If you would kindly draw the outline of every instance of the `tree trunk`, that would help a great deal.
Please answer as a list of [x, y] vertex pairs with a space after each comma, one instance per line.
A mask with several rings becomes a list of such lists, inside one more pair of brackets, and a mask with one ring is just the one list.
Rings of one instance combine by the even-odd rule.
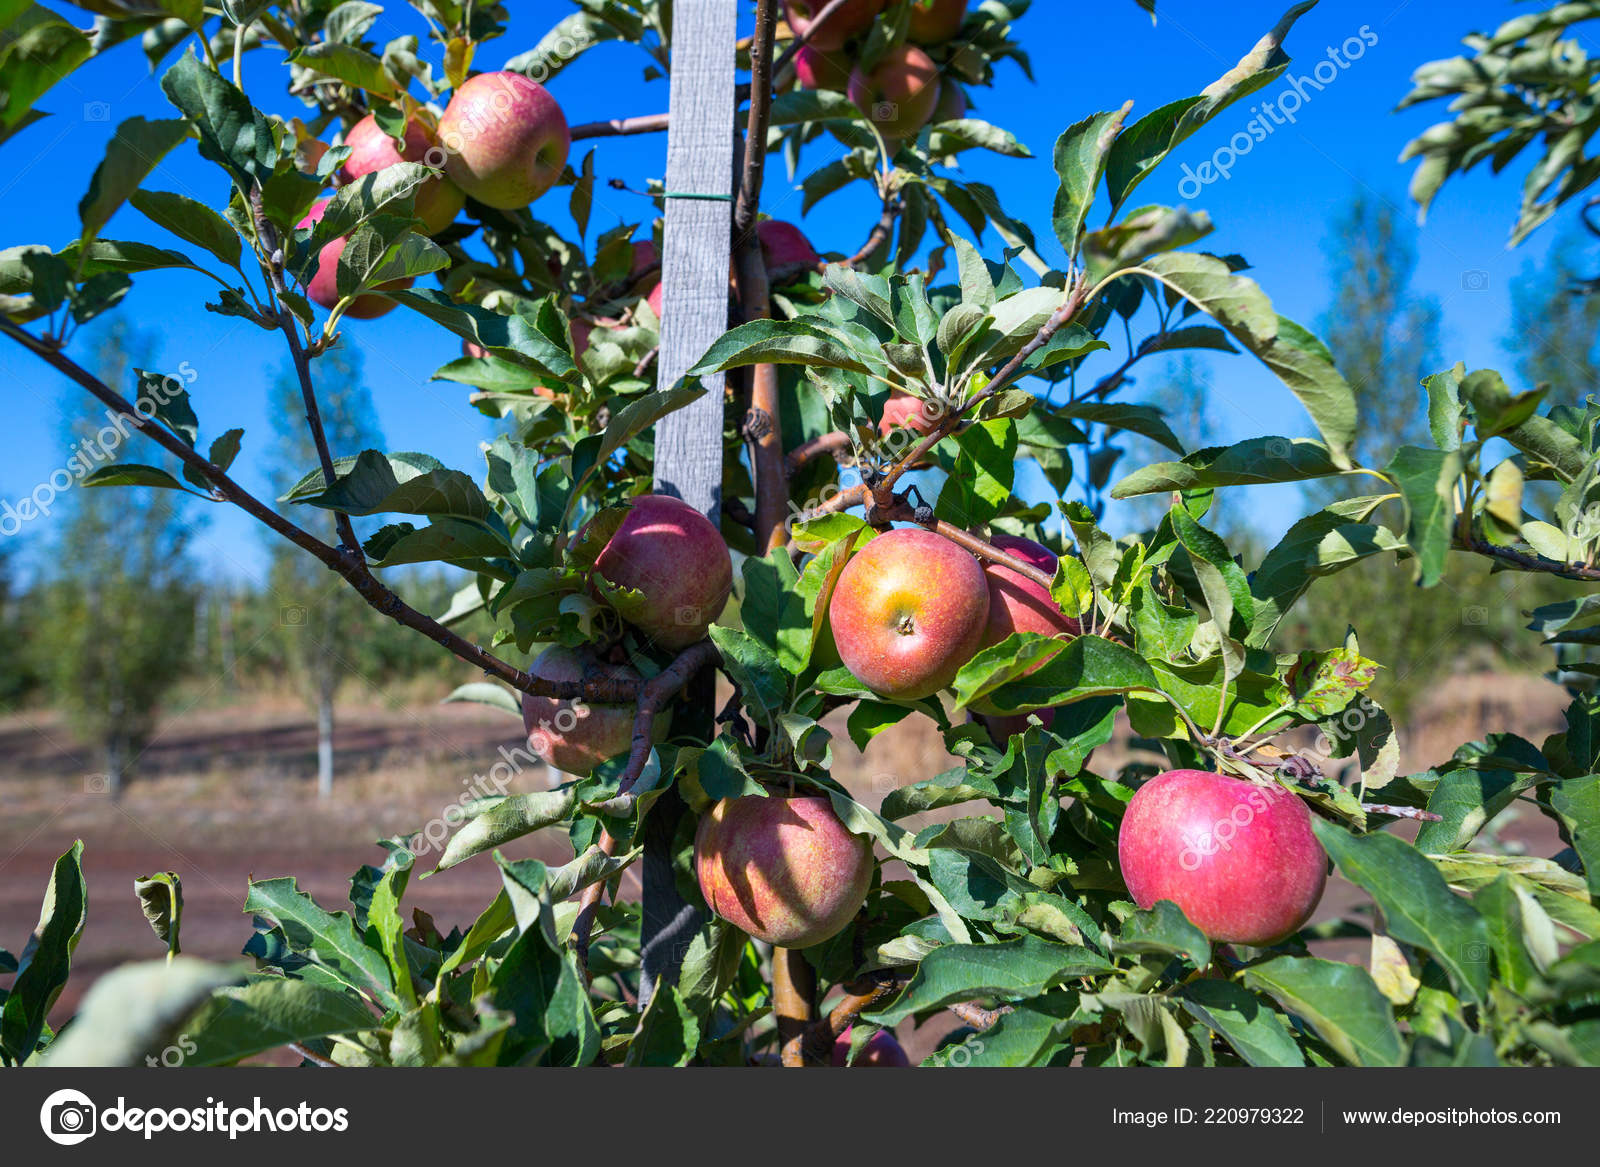
[[334, 714], [334, 688], [331, 677], [325, 676], [319, 686], [317, 717], [318, 733], [318, 797], [327, 799], [332, 793], [334, 759], [333, 748]]

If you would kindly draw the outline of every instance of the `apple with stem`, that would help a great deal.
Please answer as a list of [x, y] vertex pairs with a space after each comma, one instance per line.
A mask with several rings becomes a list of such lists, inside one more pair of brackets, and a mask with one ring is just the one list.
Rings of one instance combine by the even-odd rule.
[[[600, 704], [522, 694], [522, 715], [530, 749], [558, 770], [585, 777], [601, 764], [628, 751], [631, 746], [636, 707], [632, 704]], [[529, 667], [530, 674], [539, 679], [566, 682], [592, 680], [639, 682], [640, 676], [632, 667], [598, 661], [565, 646], [553, 645], [540, 654]], [[665, 731], [664, 718], [658, 717], [657, 733]]]
[[970, 553], [942, 535], [918, 528], [891, 530], [874, 538], [853, 555], [839, 576], [829, 604], [829, 621], [842, 661], [854, 677], [880, 696], [904, 700], [921, 699], [947, 686], [980, 645], [988, 617], [988, 589], [983, 569]]
[[723, 799], [701, 817], [695, 840], [695, 870], [700, 890], [712, 912], [756, 939], [784, 948], [803, 948], [825, 941], [840, 932], [862, 908], [873, 874], [871, 842], [850, 832], [825, 796], [773, 794]]
[[1210, 940], [1268, 947], [1293, 934], [1308, 921], [1322, 898], [1328, 859], [1313, 831], [1310, 812], [1300, 798], [1286, 789], [1199, 770], [1174, 770], [1159, 775], [1142, 785], [1129, 802], [1119, 829], [1118, 854], [1123, 878], [1134, 901], [1147, 910], [1160, 900], [1171, 900]]
[[570, 129], [560, 106], [542, 85], [516, 72], [483, 73], [464, 82], [454, 93], [439, 124], [438, 138], [447, 153], [444, 168], [449, 178], [471, 198], [491, 208], [506, 210], [523, 208], [555, 184], [563, 172], [570, 147]]
[[[884, 1067], [903, 1068], [911, 1065], [908, 1055], [893, 1034], [888, 1029], [879, 1029], [869, 1038], [853, 1063], [853, 1067]], [[845, 1067], [849, 1064], [849, 1052], [852, 1041], [853, 1026], [846, 1028], [836, 1040], [832, 1053], [831, 1062], [834, 1067]]]
[[623, 617], [656, 645], [678, 651], [702, 639], [727, 602], [732, 589], [732, 568], [729, 550], [717, 528], [692, 506], [672, 496], [652, 494], [634, 497], [624, 518], [594, 562], [594, 573], [607, 584], [641, 593], [627, 602]]
[[944, 43], [955, 38], [959, 33], [966, 14], [967, 0], [912, 0], [908, 33], [909, 39], [918, 44], [928, 45]]
[[[344, 143], [351, 151], [341, 169], [346, 183], [402, 162], [415, 162], [442, 167], [445, 156], [428, 126], [416, 116], [407, 121], [404, 131], [405, 149], [397, 149], [394, 141], [380, 125], [374, 114], [369, 114], [354, 125], [345, 136]], [[439, 177], [423, 182], [414, 193], [414, 209], [426, 235], [437, 235], [451, 224], [465, 205], [465, 193], [446, 177]]]

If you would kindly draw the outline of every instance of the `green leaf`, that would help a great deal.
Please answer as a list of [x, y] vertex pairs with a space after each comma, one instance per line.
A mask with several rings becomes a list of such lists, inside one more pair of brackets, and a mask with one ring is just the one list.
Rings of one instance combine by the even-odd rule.
[[1184, 448], [1165, 420], [1160, 410], [1151, 406], [1118, 403], [1074, 402], [1052, 407], [1050, 411], [1059, 417], [1105, 425], [1109, 428], [1139, 434], [1183, 456]]
[[1252, 1066], [1303, 1066], [1306, 1062], [1285, 1019], [1258, 996], [1236, 983], [1213, 979], [1198, 979], [1185, 984], [1179, 991], [1179, 998], [1185, 1010], [1198, 1021], [1221, 1036], [1245, 1062]]
[[42, 1064], [51, 1067], [141, 1067], [168, 1064], [168, 1048], [177, 1049], [185, 1065], [192, 1064], [192, 1051], [204, 1033], [187, 1021], [213, 998], [213, 994], [243, 981], [247, 974], [242, 966], [225, 967], [187, 957], [125, 964], [101, 976], [85, 995], [73, 1023], [48, 1048]]
[[1489, 992], [1488, 939], [1482, 916], [1467, 902], [1454, 894], [1431, 862], [1414, 848], [1392, 835], [1378, 833], [1357, 837], [1323, 819], [1312, 820], [1316, 835], [1344, 876], [1368, 892], [1383, 911], [1388, 931], [1396, 940], [1426, 949], [1447, 972], [1459, 996], [1475, 1002], [1486, 1001]]
[[1255, 602], [1255, 611], [1246, 645], [1258, 648], [1268, 643], [1279, 623], [1304, 594], [1314, 578], [1308, 562], [1326, 535], [1347, 524], [1364, 522], [1384, 500], [1384, 496], [1364, 496], [1336, 501], [1294, 523], [1249, 577], [1250, 590]]
[[1179, 145], [1233, 103], [1273, 82], [1288, 68], [1289, 62], [1280, 45], [1297, 19], [1314, 6], [1315, 0], [1306, 0], [1289, 9], [1274, 28], [1262, 37], [1237, 64], [1198, 95], [1166, 105], [1139, 120], [1117, 139], [1105, 168], [1114, 213], [1125, 201], [1131, 192]]
[[789, 680], [775, 652], [744, 631], [714, 624], [708, 631], [721, 656], [723, 668], [729, 677], [739, 687], [742, 703], [768, 728], [773, 727], [786, 705], [789, 693]]
[[41, 5], [31, 4], [5, 28], [5, 43], [0, 46], [0, 65], [4, 71], [6, 101], [0, 104], [0, 141], [30, 122], [33, 103], [54, 85], [71, 74], [92, 52], [92, 40]]
[[1093, 203], [1111, 151], [1131, 106], [1131, 102], [1119, 111], [1096, 113], [1065, 129], [1056, 141], [1053, 153], [1053, 165], [1059, 180], [1052, 217], [1055, 234], [1070, 258], [1077, 256], [1087, 216]]
[[615, 413], [603, 433], [595, 464], [602, 465], [615, 453], [659, 419], [687, 405], [703, 396], [707, 390], [697, 384], [686, 384], [642, 395]]
[[1464, 849], [1485, 825], [1537, 781], [1537, 776], [1523, 775], [1504, 769], [1461, 767], [1452, 769], [1442, 775], [1428, 798], [1426, 809], [1441, 819], [1422, 823], [1415, 841], [1416, 849], [1426, 853], [1443, 853]]
[[1310, 414], [1336, 466], [1348, 466], [1348, 450], [1356, 432], [1357, 416], [1353, 391], [1334, 365], [1327, 348], [1300, 325], [1276, 314], [1269, 300], [1254, 281], [1234, 274], [1224, 261], [1194, 252], [1171, 252], [1148, 259], [1132, 270], [1153, 276], [1217, 320], [1242, 345], [1264, 362], [1291, 390]]
[[587, 992], [573, 953], [553, 950], [540, 927], [524, 930], [492, 975], [488, 988], [488, 1003], [501, 1012], [509, 1013], [516, 1022], [507, 1037], [500, 1057], [511, 1065], [537, 1057], [549, 1064], [589, 1065], [600, 1053], [600, 1031], [592, 1013]]
[[1460, 425], [1463, 412], [1460, 391], [1461, 380], [1464, 375], [1464, 365], [1458, 363], [1453, 369], [1423, 378], [1422, 384], [1428, 398], [1430, 432], [1436, 446], [1441, 450], [1450, 451], [1459, 449], [1461, 440]]
[[441, 871], [451, 868], [471, 857], [533, 832], [561, 822], [571, 817], [577, 803], [578, 791], [575, 785], [554, 790], [528, 793], [485, 800], [467, 809], [472, 818], [450, 840], [435, 869]]
[[1460, 397], [1472, 406], [1475, 417], [1475, 431], [1480, 440], [1501, 435], [1522, 425], [1533, 417], [1547, 390], [1540, 388], [1513, 395], [1498, 372], [1491, 370], [1480, 370], [1469, 374], [1461, 380], [1459, 387]]
[[1155, 674], [1144, 659], [1123, 646], [1097, 636], [1083, 635], [1064, 643], [1060, 641], [1036, 641], [1041, 651], [1051, 654], [1036, 668], [1028, 670], [1029, 658], [1018, 658], [1012, 639], [978, 653], [959, 673], [952, 686], [957, 704], [966, 707], [981, 696], [987, 709], [1005, 716], [1106, 695], [1159, 688]]
[[241, 90], [201, 63], [191, 49], [163, 75], [161, 86], [171, 102], [182, 111], [199, 133], [199, 150], [203, 157], [224, 167], [247, 199], [253, 186], [266, 183], [276, 167], [277, 149], [270, 123]]
[[360, 992], [370, 994], [384, 1009], [399, 1009], [401, 1000], [395, 993], [390, 971], [382, 955], [363, 942], [350, 915], [344, 912], [327, 913], [311, 896], [300, 891], [293, 876], [250, 882], [243, 911], [258, 915], [281, 928], [293, 949], [326, 970], [343, 983]]
[[1406, 539], [1415, 556], [1417, 582], [1425, 587], [1433, 586], [1442, 579], [1455, 521], [1454, 490], [1462, 468], [1461, 456], [1454, 452], [1402, 446], [1394, 454], [1385, 472], [1399, 487], [1406, 505], [1408, 520]]
[[304, 45], [294, 50], [287, 59], [290, 63], [300, 65], [316, 73], [342, 81], [351, 87], [387, 97], [394, 92], [394, 86], [380, 58], [353, 45], [329, 40]]
[[353, 459], [341, 459], [335, 463], [336, 478], [332, 486], [323, 489], [320, 469], [311, 473], [279, 500], [313, 505], [353, 515], [400, 513], [485, 520], [493, 511], [477, 484], [463, 472], [445, 469], [427, 455], [387, 454], [368, 449]]
[[[1212, 618], [1223, 637], [1232, 636], [1233, 619], [1236, 614], [1247, 628], [1254, 619], [1254, 599], [1243, 571], [1233, 559], [1226, 545], [1217, 535], [1198, 524], [1182, 505], [1171, 507], [1169, 514], [1173, 531], [1188, 554]], [[1237, 669], [1230, 668], [1230, 673], [1237, 674]]]
[[955, 467], [947, 478], [936, 502], [935, 517], [964, 528], [986, 523], [997, 515], [1010, 498], [1015, 472], [1018, 440], [1016, 424], [1009, 418], [978, 422], [966, 428], [955, 439], [958, 448]]
[[[477, 306], [457, 303], [446, 293], [437, 289], [413, 288], [385, 293], [393, 300], [416, 311], [460, 337], [488, 350], [493, 355], [567, 384], [579, 384], [582, 377], [570, 354], [536, 327], [531, 320], [521, 315], [502, 315]], [[333, 217], [332, 208], [318, 224], [319, 229]]]
[[182, 882], [175, 872], [167, 871], [143, 877], [135, 877], [134, 890], [146, 918], [159, 940], [166, 944], [170, 955], [177, 955], [180, 950], [179, 942], [183, 904]]
[[186, 1066], [226, 1066], [272, 1049], [322, 1038], [354, 1035], [376, 1028], [379, 1020], [358, 997], [304, 980], [264, 976], [239, 989], [221, 988], [186, 1026], [197, 1048], [186, 1058]]
[[0, 1053], [17, 1065], [33, 1055], [47, 1024], [47, 1016], [68, 981], [73, 953], [82, 935], [87, 913], [87, 894], [82, 868], [83, 842], [78, 840], [55, 862], [38, 921], [21, 956], [9, 993], [0, 1007]]
[[862, 373], [869, 372], [868, 360], [845, 340], [831, 331], [805, 321], [760, 319], [740, 325], [724, 334], [687, 372], [692, 375], [702, 376], [742, 366], [761, 364], [791, 364], [830, 367]]
[[864, 1016], [885, 1027], [896, 1025], [906, 1017], [977, 997], [1020, 999], [1035, 997], [1073, 977], [1094, 976], [1113, 971], [1113, 966], [1087, 948], [1058, 944], [1030, 935], [1015, 940], [985, 944], [946, 944], [924, 958], [903, 993], [886, 1008]]
[[383, 874], [373, 892], [367, 913], [367, 938], [370, 945], [374, 941], [386, 960], [403, 1007], [408, 1011], [417, 1008], [417, 999], [405, 946], [405, 924], [401, 916], [400, 902], [409, 879], [411, 867], [409, 862], [388, 867]]
[[1317, 958], [1284, 956], [1245, 969], [1244, 986], [1266, 992], [1285, 1010], [1302, 1018], [1330, 1048], [1349, 1064], [1363, 1066], [1398, 1066], [1404, 1062], [1405, 1044], [1396, 1025], [1391, 1004], [1385, 999], [1367, 971], [1359, 966]]
[[133, 463], [115, 463], [96, 469], [82, 479], [82, 485], [89, 487], [120, 486], [146, 486], [180, 490], [187, 489], [168, 472], [159, 468]]
[[390, 524], [374, 533], [363, 545], [373, 567], [390, 567], [401, 564], [432, 562], [463, 563], [509, 555], [512, 549], [503, 537], [479, 524], [448, 517], [433, 519], [428, 526], [420, 529], [409, 523]]
[[1591, 774], [1582, 777], [1567, 779], [1551, 786], [1548, 793], [1549, 805], [1566, 829], [1574, 849], [1582, 859], [1590, 892], [1600, 897], [1600, 775]]
[[509, 714], [521, 720], [521, 695], [502, 685], [491, 682], [469, 682], [454, 689], [441, 703], [468, 702], [485, 705]]
[[1181, 461], [1155, 463], [1126, 476], [1112, 489], [1112, 498], [1122, 499], [1150, 493], [1212, 489], [1234, 486], [1306, 481], [1338, 475], [1342, 471], [1321, 442], [1303, 438], [1262, 437], [1249, 439], [1230, 447], [1211, 447], [1191, 453]]
[[148, 121], [141, 117], [133, 117], [120, 124], [91, 180], [89, 189], [79, 204], [83, 240], [93, 239], [125, 200], [135, 193], [140, 185], [166, 154], [188, 137], [188, 125], [181, 119]]
[[1167, 954], [1186, 957], [1199, 971], [1207, 968], [1211, 961], [1211, 946], [1205, 934], [1188, 920], [1177, 904], [1169, 900], [1160, 900], [1151, 909], [1137, 912], [1124, 923], [1120, 935], [1113, 943], [1113, 950], [1119, 952]]

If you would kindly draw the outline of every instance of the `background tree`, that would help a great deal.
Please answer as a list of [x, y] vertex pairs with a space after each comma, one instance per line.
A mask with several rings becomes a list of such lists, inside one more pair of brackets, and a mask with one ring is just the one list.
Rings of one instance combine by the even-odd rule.
[[[342, 679], [362, 671], [358, 659], [373, 627], [372, 610], [324, 569], [281, 539], [271, 539], [270, 595], [284, 662], [295, 686], [311, 703], [317, 718], [317, 787], [320, 798], [331, 794], [334, 771], [335, 701]], [[317, 368], [319, 403], [327, 435], [333, 448], [353, 452], [383, 448], [383, 439], [368, 389], [363, 382], [360, 352], [353, 346], [338, 346], [319, 361]], [[317, 464], [317, 454], [305, 422], [300, 386], [292, 367], [286, 367], [274, 386], [272, 400], [273, 442], [267, 463], [276, 494], [281, 496]], [[338, 542], [333, 514], [315, 515], [309, 529], [325, 540]]]
[[1566, 227], [1541, 264], [1527, 263], [1512, 286], [1512, 322], [1504, 343], [1516, 358], [1516, 369], [1524, 389], [1548, 383], [1550, 401], [1580, 408], [1586, 395], [1600, 391], [1600, 362], [1597, 358], [1597, 344], [1600, 340], [1600, 300], [1584, 294], [1585, 278], [1593, 272], [1592, 256], [1585, 253], [1586, 233], [1574, 226]]
[[[128, 492], [75, 486], [58, 496], [54, 536], [39, 597], [35, 649], [53, 701], [78, 733], [100, 750], [108, 792], [118, 792], [154, 732], [160, 705], [189, 668], [199, 573], [188, 551], [194, 518], [183, 495], [169, 489]], [[152, 341], [118, 321], [106, 330], [95, 349], [95, 365], [106, 384], [127, 386], [135, 369], [150, 363]], [[73, 398], [63, 429], [63, 449], [96, 450], [107, 433], [105, 413], [83, 411]]]

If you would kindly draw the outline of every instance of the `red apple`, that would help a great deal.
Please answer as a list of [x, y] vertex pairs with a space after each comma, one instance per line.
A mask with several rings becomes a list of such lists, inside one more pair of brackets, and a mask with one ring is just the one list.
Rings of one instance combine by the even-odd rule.
[[843, 92], [848, 87], [851, 65], [848, 55], [837, 51], [825, 51], [808, 42], [795, 55], [793, 63], [799, 85], [805, 89]]
[[850, 38], [869, 30], [874, 20], [884, 7], [886, 0], [849, 0], [824, 22], [813, 27], [814, 17], [828, 4], [830, 0], [785, 0], [789, 27], [796, 35], [807, 37], [807, 43], [819, 49], [830, 51], [840, 49]]
[[815, 269], [821, 260], [805, 235], [797, 226], [786, 221], [767, 219], [758, 222], [757, 233], [770, 279], [775, 283], [786, 282], [803, 271]]
[[[585, 777], [601, 764], [630, 750], [636, 709], [634, 704], [604, 704], [522, 695], [523, 722], [531, 751], [561, 771]], [[529, 673], [538, 678], [555, 681], [576, 681], [588, 678], [601, 680], [638, 681], [641, 676], [631, 667], [587, 659], [574, 650], [557, 644], [545, 650], [530, 666]]]
[[455, 91], [440, 122], [438, 136], [449, 155], [445, 163], [446, 174], [470, 197], [487, 206], [499, 209], [521, 209], [549, 189], [561, 177], [570, 146], [570, 130], [559, 104], [540, 84], [519, 73], [495, 72], [474, 76]]
[[887, 139], [898, 139], [912, 136], [931, 119], [939, 97], [940, 84], [937, 66], [927, 54], [913, 45], [901, 45], [889, 50], [869, 74], [858, 65], [852, 72], [848, 87], [848, 98], [877, 125], [880, 133]]
[[[1063, 614], [1045, 587], [1009, 568], [994, 562], [984, 561], [983, 568], [988, 581], [990, 605], [988, 622], [983, 640], [983, 648], [997, 644], [1013, 633], [1030, 632], [1050, 636], [1074, 637], [1080, 633], [1080, 622]], [[995, 534], [988, 541], [997, 549], [1053, 577], [1057, 568], [1057, 556], [1047, 548], [1029, 539], [1005, 534]]]
[[[418, 162], [442, 168], [446, 160], [444, 151], [438, 147], [432, 132], [420, 119], [412, 118], [405, 126], [405, 150], [397, 150], [394, 141], [379, 125], [374, 115], [369, 114], [358, 122], [345, 136], [344, 144], [352, 149], [341, 170], [347, 182], [402, 162]], [[413, 206], [426, 234], [436, 235], [450, 225], [464, 206], [465, 196], [459, 187], [445, 177], [428, 180], [416, 189]]]
[[[320, 252], [316, 271], [304, 290], [311, 301], [331, 310], [341, 300], [337, 288], [337, 264], [346, 244], [346, 237], [337, 237], [324, 245]], [[345, 311], [345, 316], [358, 319], [371, 319], [381, 316], [396, 307], [396, 302], [378, 295], [362, 295], [357, 297]], [[306, 216], [297, 224], [297, 228], [307, 228], [322, 219], [331, 200], [322, 200], [314, 205]], [[409, 287], [415, 281], [408, 277], [381, 285], [383, 290], [397, 290]]]
[[1124, 882], [1141, 909], [1164, 899], [1173, 901], [1193, 923], [1213, 941], [1265, 946], [1281, 941], [1305, 925], [1320, 901], [1326, 880], [1327, 856], [1313, 833], [1310, 813], [1303, 802], [1288, 790], [1198, 770], [1172, 770], [1143, 784], [1129, 803], [1120, 828], [1118, 849]]
[[940, 535], [919, 528], [891, 530], [872, 539], [850, 559], [838, 579], [829, 607], [829, 619], [840, 655], [852, 675], [880, 696], [908, 700], [926, 697], [947, 686], [979, 647], [988, 616], [988, 591], [983, 570], [972, 554]]
[[[854, 1063], [854, 1067], [907, 1067], [911, 1065], [908, 1055], [890, 1031], [880, 1028], [867, 1041]], [[853, 1027], [848, 1027], [836, 1040], [831, 1059], [833, 1067], [847, 1067]]]
[[663, 297], [664, 286], [660, 283], [653, 287], [646, 298], [647, 302], [656, 316], [658, 322], [662, 319]]
[[755, 795], [720, 801], [701, 818], [695, 839], [695, 870], [701, 892], [713, 912], [755, 938], [784, 948], [805, 948], [837, 935], [863, 907], [873, 873], [871, 842], [849, 832], [826, 797], [812, 795], [788, 797], [775, 795]]
[[936, 125], [946, 122], [964, 119], [968, 112], [968, 99], [962, 86], [951, 77], [943, 77], [940, 86], [940, 95], [931, 120]]
[[890, 400], [885, 404], [879, 426], [880, 435], [887, 437], [896, 427], [903, 427], [925, 436], [933, 431], [941, 418], [938, 406], [901, 390], [892, 390]]
[[966, 14], [967, 0], [912, 0], [908, 39], [919, 44], [936, 44], [952, 40], [958, 35]]
[[661, 262], [659, 252], [653, 240], [641, 240], [632, 242], [633, 259], [628, 278], [630, 282], [639, 278], [654, 268], [659, 268]]
[[595, 571], [608, 583], [644, 593], [644, 611], [632, 613], [629, 621], [658, 646], [677, 651], [701, 639], [726, 604], [733, 584], [730, 553], [717, 528], [698, 511], [678, 498], [653, 494], [634, 497], [628, 514], [595, 561]]

